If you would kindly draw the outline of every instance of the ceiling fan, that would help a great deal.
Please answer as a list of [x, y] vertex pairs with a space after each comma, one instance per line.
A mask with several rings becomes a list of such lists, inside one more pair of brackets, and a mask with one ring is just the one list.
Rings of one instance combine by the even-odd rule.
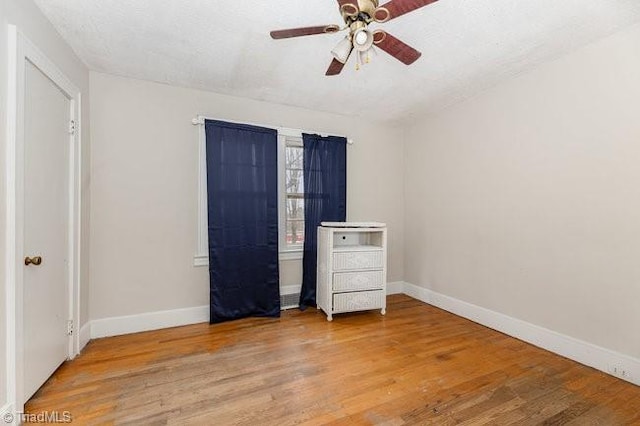
[[337, 0], [343, 18], [346, 25], [342, 27], [334, 25], [315, 26], [274, 31], [270, 32], [272, 39], [280, 39], [321, 34], [330, 34], [349, 29], [349, 33], [331, 52], [334, 57], [326, 73], [326, 76], [339, 75], [354, 50], [357, 54], [356, 70], [363, 64], [369, 62], [371, 54], [375, 54], [374, 46], [378, 47], [408, 66], [413, 63], [420, 57], [421, 53], [388, 33], [380, 29], [370, 30], [369, 25], [374, 22], [383, 23], [430, 4], [438, 0], [392, 0], [379, 7], [379, 0]]

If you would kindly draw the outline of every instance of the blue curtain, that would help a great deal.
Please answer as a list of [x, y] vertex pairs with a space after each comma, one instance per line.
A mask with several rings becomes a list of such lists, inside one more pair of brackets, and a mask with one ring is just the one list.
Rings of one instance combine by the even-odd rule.
[[277, 132], [271, 129], [207, 120], [205, 124], [206, 138], [210, 291], [210, 323], [216, 323], [251, 316], [279, 317], [280, 310], [278, 248], [277, 147]]
[[342, 222], [346, 220], [346, 154], [347, 140], [342, 137], [323, 137], [316, 135], [303, 134], [304, 166], [304, 187], [305, 235], [303, 259], [303, 277], [302, 288], [299, 305], [302, 310], [310, 306], [316, 306], [317, 250], [317, 227], [324, 221], [335, 221]]

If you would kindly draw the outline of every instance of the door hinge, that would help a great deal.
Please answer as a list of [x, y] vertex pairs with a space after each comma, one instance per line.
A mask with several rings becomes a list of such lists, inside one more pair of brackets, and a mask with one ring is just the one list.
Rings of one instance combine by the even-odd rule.
[[75, 120], [70, 120], [69, 125], [69, 133], [73, 135], [74, 133], [75, 135], [76, 128], [76, 124]]
[[67, 335], [72, 336], [74, 332], [74, 321], [72, 320], [68, 320], [67, 325]]

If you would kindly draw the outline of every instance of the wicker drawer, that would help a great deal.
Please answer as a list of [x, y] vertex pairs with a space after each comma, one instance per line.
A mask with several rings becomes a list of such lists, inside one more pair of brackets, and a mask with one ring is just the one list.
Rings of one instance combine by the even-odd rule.
[[352, 272], [335, 273], [333, 277], [333, 291], [346, 291], [367, 290], [382, 289], [383, 287], [384, 275], [382, 270], [374, 270], [376, 271]]
[[381, 269], [383, 266], [383, 251], [364, 251], [342, 252], [333, 253], [333, 269], [336, 271], [340, 271], [364, 269]]
[[382, 290], [378, 290], [374, 291], [368, 291], [333, 294], [333, 312], [345, 312], [367, 310], [381, 308], [385, 307], [385, 292]]

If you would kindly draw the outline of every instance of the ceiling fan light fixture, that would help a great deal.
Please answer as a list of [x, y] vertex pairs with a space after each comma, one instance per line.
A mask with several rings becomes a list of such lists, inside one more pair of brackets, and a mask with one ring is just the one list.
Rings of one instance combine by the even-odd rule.
[[343, 40], [342, 39], [331, 52], [335, 59], [340, 62], [344, 64], [346, 63], [348, 59], [352, 49], [352, 44], [348, 35]]
[[355, 38], [356, 38], [356, 43], [359, 45], [364, 45], [367, 41], [367, 36], [365, 32], [363, 31], [359, 31], [361, 32], [358, 32]]
[[361, 65], [362, 66], [371, 62], [372, 58], [376, 56], [378, 54], [372, 46], [368, 50], [364, 51], [358, 51], [358, 61], [357, 59], [358, 66], [355, 68], [359, 69]]
[[372, 45], [374, 40], [373, 33], [366, 28], [360, 28], [353, 33], [353, 45], [355, 49], [361, 52], [366, 51], [370, 49]]
[[362, 65], [367, 64], [370, 62], [370, 58], [367, 51], [359, 51], [358, 53], [359, 59], [359, 63]]
[[272, 39], [283, 39], [314, 35], [335, 33], [339, 31], [348, 31], [349, 35], [339, 42], [331, 52], [333, 57], [330, 66], [326, 72], [327, 76], [339, 75], [355, 50], [356, 69], [370, 61], [377, 51], [373, 46], [380, 49], [406, 65], [410, 65], [420, 58], [420, 52], [393, 36], [380, 29], [369, 29], [370, 24], [386, 22], [438, 1], [439, 0], [383, 0], [387, 2], [380, 6], [380, 0], [337, 0], [345, 26], [331, 25], [303, 27], [273, 31], [270, 32]]

